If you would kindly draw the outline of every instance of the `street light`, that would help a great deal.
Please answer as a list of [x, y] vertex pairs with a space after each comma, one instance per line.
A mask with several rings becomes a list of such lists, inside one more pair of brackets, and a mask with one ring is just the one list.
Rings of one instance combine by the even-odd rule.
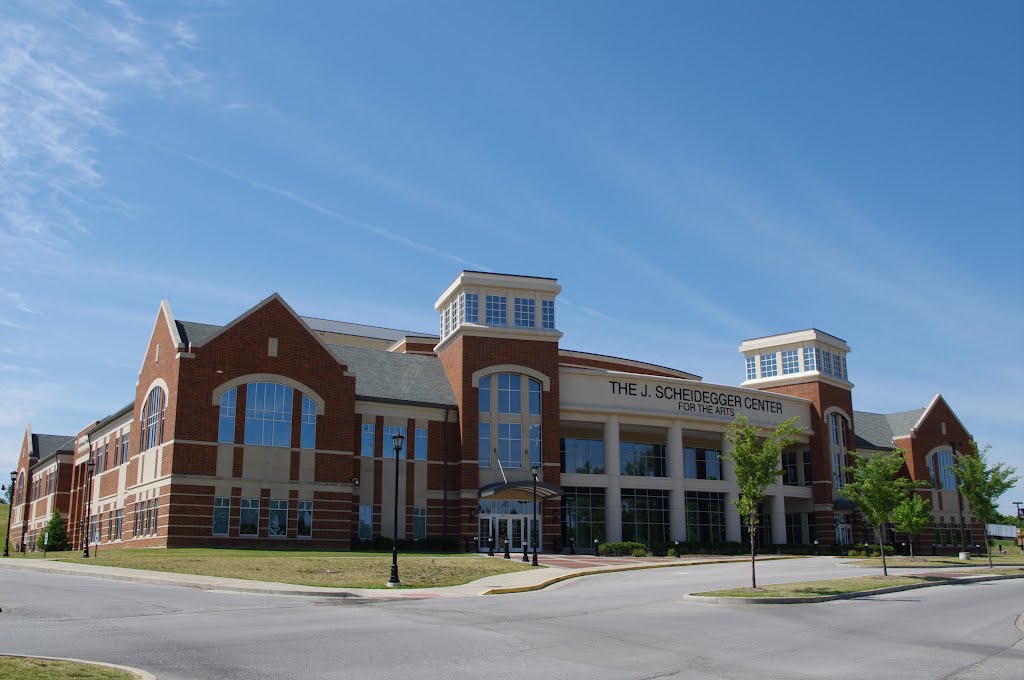
[[396, 588], [401, 586], [398, 571], [398, 507], [399, 485], [399, 455], [403, 448], [405, 436], [397, 434], [392, 437], [395, 459], [394, 513], [393, 532], [393, 546], [392, 563], [390, 577], [386, 585], [390, 588]]
[[5, 543], [3, 553], [3, 557], [9, 557], [9, 539], [11, 516], [13, 513], [13, 497], [14, 487], [17, 476], [17, 470], [10, 472], [11, 485], [10, 483], [11, 495], [11, 503], [9, 507], [7, 528], [7, 532], [5, 536]]
[[533, 481], [533, 523], [528, 534], [533, 544], [532, 566], [538, 566], [538, 555], [537, 536], [534, 534], [539, 534], [539, 528], [537, 525], [537, 491], [538, 473], [539, 465], [533, 465], [531, 469]]
[[83, 558], [89, 558], [89, 544], [91, 536], [89, 535], [91, 530], [90, 522], [91, 508], [91, 482], [95, 467], [95, 461], [90, 459], [86, 465], [87, 477], [85, 492], [85, 501], [86, 505], [85, 518], [85, 536], [83, 552]]

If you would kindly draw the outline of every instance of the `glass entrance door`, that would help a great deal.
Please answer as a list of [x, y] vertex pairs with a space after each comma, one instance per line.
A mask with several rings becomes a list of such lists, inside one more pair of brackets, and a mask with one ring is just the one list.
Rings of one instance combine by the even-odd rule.
[[495, 552], [504, 552], [505, 540], [508, 539], [510, 551], [522, 551], [524, 546], [528, 543], [529, 519], [521, 515], [492, 515], [479, 517], [479, 551], [487, 552], [489, 545], [489, 541], [493, 539]]
[[511, 550], [516, 551], [521, 551], [523, 547], [525, 538], [525, 520], [520, 517], [515, 517], [510, 519], [509, 526], [509, 537]]

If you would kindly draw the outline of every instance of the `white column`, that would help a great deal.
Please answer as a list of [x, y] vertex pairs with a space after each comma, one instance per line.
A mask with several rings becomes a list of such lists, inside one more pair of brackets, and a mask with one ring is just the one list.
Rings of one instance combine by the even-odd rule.
[[604, 425], [605, 470], [608, 480], [605, 496], [606, 542], [618, 542], [622, 540], [621, 519], [621, 494], [619, 448], [619, 421], [617, 416], [610, 416]]
[[682, 433], [681, 423], [673, 422], [667, 431], [667, 471], [672, 484], [670, 492], [670, 536], [672, 540], [684, 541], [686, 537], [686, 524]]
[[771, 504], [770, 509], [772, 529], [772, 542], [776, 544], [787, 544], [785, 508], [785, 497], [780, 494], [776, 494], [771, 497]]
[[741, 533], [740, 514], [733, 501], [738, 499], [738, 491], [735, 486], [736, 480], [734, 463], [724, 456], [727, 451], [731, 451], [732, 447], [723, 432], [721, 439], [721, 450], [723, 454], [723, 468], [724, 478], [733, 488], [727, 492], [725, 505], [726, 541], [740, 542]]

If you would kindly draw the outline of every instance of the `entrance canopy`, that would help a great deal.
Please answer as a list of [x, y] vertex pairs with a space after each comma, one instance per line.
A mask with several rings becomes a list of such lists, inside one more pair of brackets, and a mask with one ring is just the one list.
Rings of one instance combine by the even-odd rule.
[[[490, 500], [510, 500], [533, 501], [533, 480], [523, 480], [519, 481], [501, 482], [487, 485], [479, 489], [480, 498]], [[536, 492], [537, 498], [541, 500], [562, 497], [562, 491], [560, 487], [551, 484], [537, 481]]]

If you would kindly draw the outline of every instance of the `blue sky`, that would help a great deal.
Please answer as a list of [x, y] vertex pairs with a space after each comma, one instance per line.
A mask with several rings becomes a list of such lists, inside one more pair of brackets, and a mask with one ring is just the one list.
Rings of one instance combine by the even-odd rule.
[[[564, 346], [668, 364], [729, 385], [742, 380], [741, 339], [813, 326], [848, 340], [856, 409], [883, 412], [922, 407], [941, 391], [980, 443], [992, 443], [994, 457], [1024, 469], [1024, 366], [1021, 362], [1024, 198], [1024, 6], [1020, 2], [432, 3], [275, 3], [264, 2], [84, 3], [31, 1], [0, 7], [0, 464], [13, 467], [26, 421], [38, 432], [71, 433], [128, 402], [159, 301], [168, 298], [178, 318], [222, 324], [275, 290], [303, 314], [433, 332], [433, 299], [463, 267], [558, 277], [563, 286], [559, 319]], [[1020, 486], [1003, 503], [1024, 498]]]

